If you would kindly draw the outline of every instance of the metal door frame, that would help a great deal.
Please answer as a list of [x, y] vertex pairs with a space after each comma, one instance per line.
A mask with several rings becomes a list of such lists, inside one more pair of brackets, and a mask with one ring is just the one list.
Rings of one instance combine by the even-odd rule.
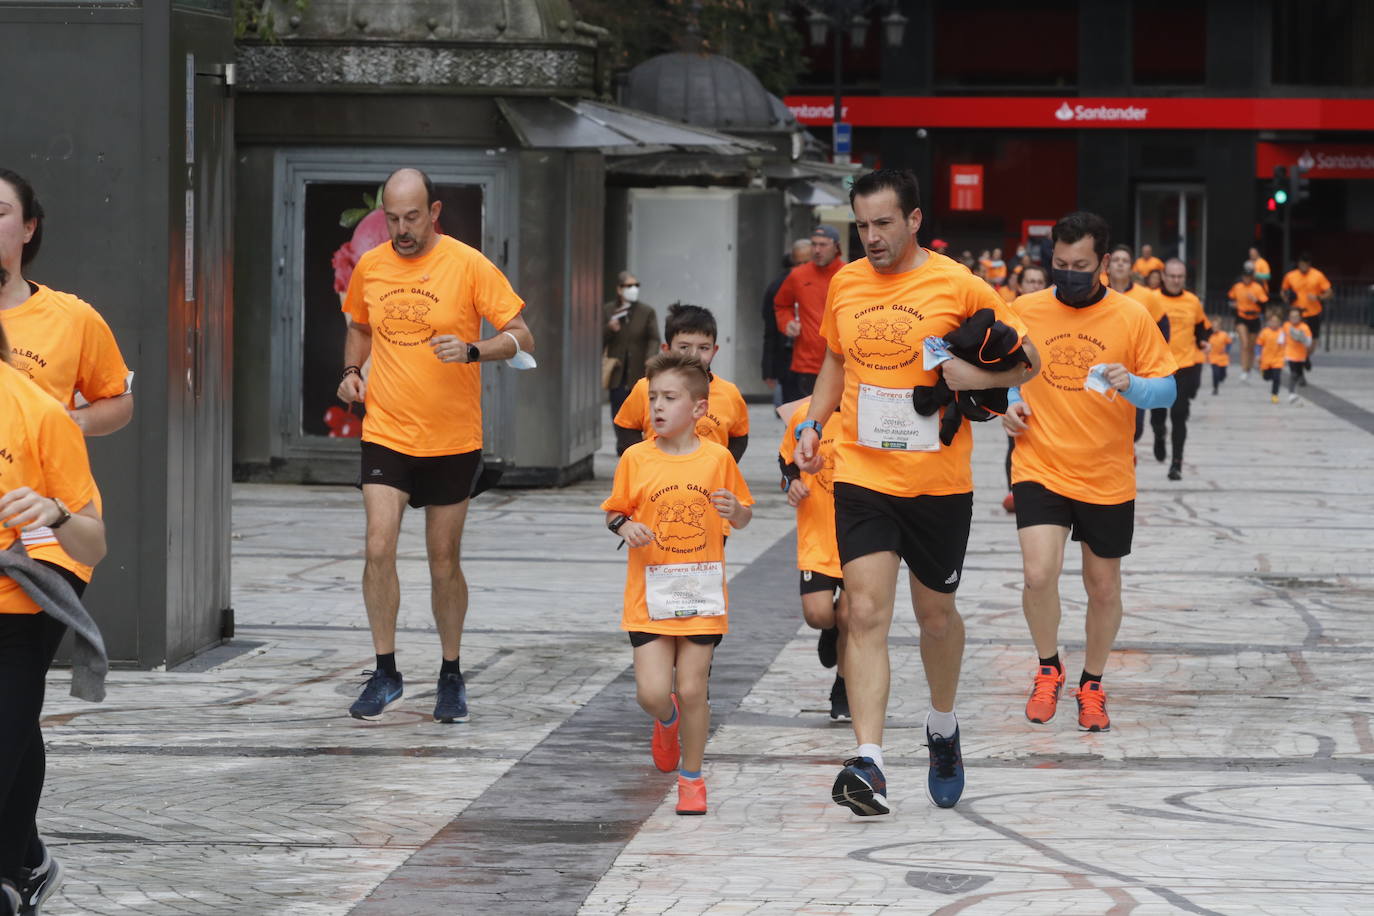
[[[517, 171], [512, 157], [480, 149], [437, 150], [433, 148], [389, 147], [284, 147], [277, 150], [274, 159], [273, 247], [276, 262], [272, 283], [271, 385], [272, 389], [271, 454], [289, 459], [334, 459], [356, 453], [356, 441], [303, 434], [300, 384], [303, 358], [303, 258], [305, 189], [308, 182], [378, 183], [398, 166], [423, 169], [436, 184], [480, 185], [483, 190], [482, 249], [509, 278], [518, 262], [517, 203]], [[497, 455], [505, 454], [503, 427], [490, 421], [503, 414], [502, 406], [508, 395], [497, 374], [483, 366], [484, 450]]]
[[1141, 195], [1143, 191], [1162, 192], [1173, 192], [1178, 194], [1180, 209], [1180, 229], [1186, 253], [1193, 247], [1188, 244], [1186, 224], [1186, 195], [1190, 192], [1197, 192], [1202, 206], [1201, 219], [1201, 237], [1197, 242], [1197, 259], [1183, 258], [1192, 276], [1190, 287], [1196, 290], [1206, 289], [1206, 245], [1209, 213], [1207, 203], [1206, 183], [1201, 182], [1141, 182], [1136, 184], [1134, 198], [1134, 236], [1137, 252], [1142, 243]]

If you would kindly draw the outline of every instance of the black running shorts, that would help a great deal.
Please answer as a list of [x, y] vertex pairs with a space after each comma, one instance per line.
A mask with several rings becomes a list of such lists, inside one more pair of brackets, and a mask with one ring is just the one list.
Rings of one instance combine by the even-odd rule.
[[1261, 327], [1261, 318], [1257, 316], [1253, 318], [1238, 318], [1237, 323], [1242, 326], [1246, 327], [1252, 335], [1258, 335]]
[[832, 594], [838, 589], [842, 590], [844, 586], [843, 579], [810, 570], [801, 570], [800, 575], [800, 581], [799, 594], [804, 595], [817, 592], [827, 592]]
[[849, 483], [837, 482], [834, 487], [837, 541], [842, 565], [869, 554], [887, 551], [896, 552], [921, 584], [937, 592], [954, 593], [961, 578], [971, 520], [972, 493], [932, 496], [901, 497], [888, 495]]
[[421, 457], [409, 456], [378, 444], [364, 441], [361, 445], [361, 464], [359, 486], [370, 484], [386, 485], [407, 493], [412, 508], [458, 504], [469, 498], [481, 466], [481, 450], [443, 456]]
[[1086, 543], [1092, 553], [1101, 558], [1121, 558], [1131, 553], [1134, 523], [1134, 501], [1110, 505], [1093, 504], [1072, 499], [1053, 492], [1038, 482], [1024, 481], [1013, 485], [1017, 529], [1040, 525], [1054, 525], [1071, 529], [1072, 540]]
[[[628, 631], [628, 636], [632, 647], [637, 648], [668, 634], [661, 634], [638, 631]], [[724, 637], [720, 634], [709, 634], [705, 635], [690, 635], [685, 637], [692, 642], [701, 645], [718, 646]]]

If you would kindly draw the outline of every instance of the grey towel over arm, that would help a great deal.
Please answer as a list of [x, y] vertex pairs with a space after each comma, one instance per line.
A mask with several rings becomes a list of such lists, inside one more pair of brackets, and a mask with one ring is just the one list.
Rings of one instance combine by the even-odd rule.
[[42, 610], [71, 629], [75, 638], [72, 665], [72, 679], [71, 696], [98, 703], [105, 698], [105, 679], [108, 672], [108, 658], [100, 631], [71, 586], [60, 574], [30, 558], [21, 540], [17, 538], [9, 549], [0, 551], [0, 575], [11, 577]]

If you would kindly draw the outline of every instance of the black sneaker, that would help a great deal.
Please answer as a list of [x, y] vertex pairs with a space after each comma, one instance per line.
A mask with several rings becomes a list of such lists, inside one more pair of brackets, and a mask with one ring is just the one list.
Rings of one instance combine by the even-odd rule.
[[366, 669], [363, 673], [369, 676], [361, 694], [350, 708], [350, 715], [355, 718], [369, 720], [376, 719], [388, 708], [403, 697], [403, 678], [399, 672], [391, 673]]
[[1175, 463], [1170, 466], [1167, 476], [1170, 481], [1179, 481], [1182, 477], [1180, 464]]
[[835, 720], [849, 720], [851, 717], [846, 688], [844, 680], [841, 676], [837, 675], [830, 691], [830, 719]]
[[837, 626], [820, 630], [817, 645], [817, 651], [820, 662], [824, 668], [834, 668], [837, 663], [837, 650], [838, 630]]
[[943, 808], [952, 808], [961, 797], [965, 785], [964, 770], [960, 747], [960, 729], [956, 726], [953, 736], [949, 738], [926, 731], [930, 760], [927, 784], [927, 793], [932, 803]]
[[19, 892], [20, 902], [18, 913], [39, 915], [41, 905], [55, 892], [62, 879], [62, 868], [59, 862], [51, 857], [48, 849], [44, 846], [43, 861], [38, 867], [28, 870]]
[[1157, 461], [1161, 463], [1165, 461], [1167, 456], [1166, 447], [1163, 437], [1157, 436], [1154, 438], [1153, 453]]
[[886, 797], [886, 783], [884, 774], [874, 761], [867, 757], [856, 757], [846, 760], [844, 768], [837, 777], [832, 789], [832, 798], [836, 804], [849, 808], [855, 814], [862, 817], [885, 815], [891, 813]]
[[442, 723], [462, 723], [468, 721], [469, 715], [464, 677], [461, 673], [452, 673], [439, 676], [436, 701], [433, 714], [435, 721]]

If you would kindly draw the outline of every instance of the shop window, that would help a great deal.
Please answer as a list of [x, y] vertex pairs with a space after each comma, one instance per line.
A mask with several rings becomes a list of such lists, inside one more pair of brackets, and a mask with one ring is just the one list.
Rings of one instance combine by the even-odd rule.
[[1164, 85], [1179, 86], [1202, 85], [1206, 78], [1206, 59], [1207, 27], [1205, 6], [1195, 0], [1152, 0], [1148, 3], [1135, 4], [1133, 20], [1133, 82], [1138, 85]]
[[975, 5], [940, 4], [934, 12], [934, 80], [938, 89], [1005, 87], [1026, 88], [1072, 87], [1078, 82], [1079, 4], [1062, 0], [986, 0]]
[[1374, 87], [1374, 55], [1369, 54], [1368, 45], [1374, 30], [1374, 5], [1364, 0], [1274, 0], [1272, 26], [1272, 82], [1277, 85]]

